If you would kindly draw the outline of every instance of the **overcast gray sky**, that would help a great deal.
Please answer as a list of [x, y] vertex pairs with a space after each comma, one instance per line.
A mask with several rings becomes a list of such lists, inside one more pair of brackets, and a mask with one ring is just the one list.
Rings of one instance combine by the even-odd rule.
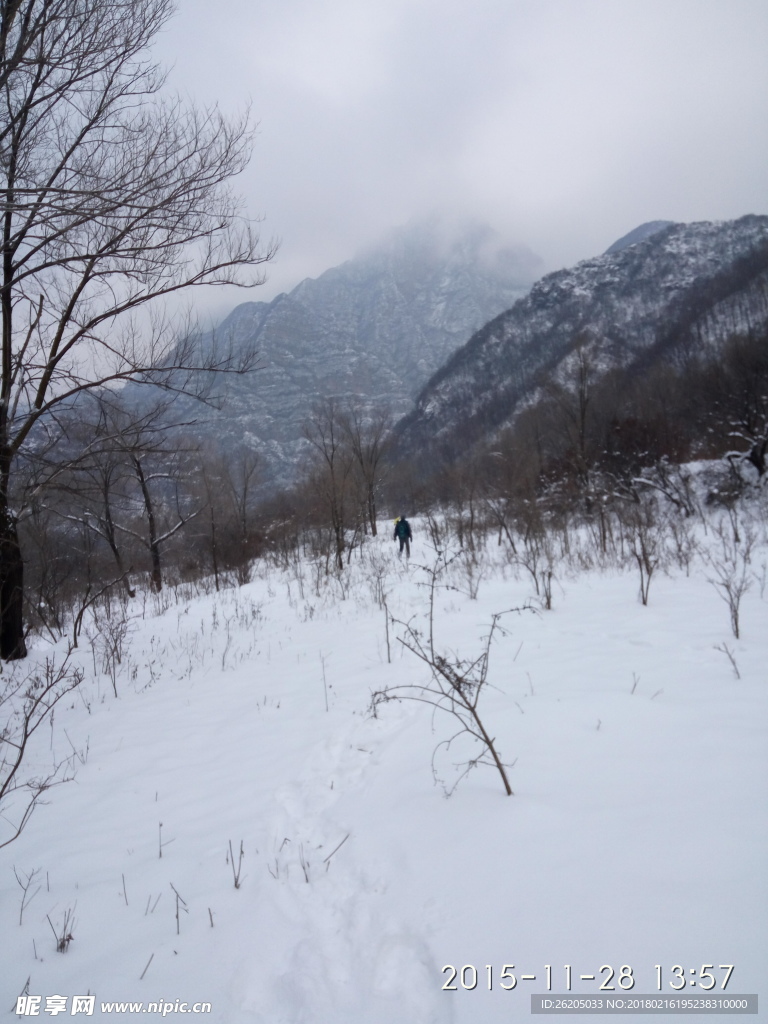
[[438, 208], [489, 221], [511, 241], [529, 245], [553, 270], [605, 250], [616, 239], [644, 221], [725, 219], [768, 211], [768, 2], [764, 0], [218, 0], [178, 0], [178, 12], [159, 38], [155, 54], [174, 67], [170, 82], [182, 93], [234, 112], [250, 101], [259, 130], [251, 166], [239, 182], [251, 213], [263, 216], [262, 234], [281, 238], [281, 251], [264, 288], [215, 298], [207, 307], [222, 315], [239, 301], [268, 298], [346, 259], [390, 228]]

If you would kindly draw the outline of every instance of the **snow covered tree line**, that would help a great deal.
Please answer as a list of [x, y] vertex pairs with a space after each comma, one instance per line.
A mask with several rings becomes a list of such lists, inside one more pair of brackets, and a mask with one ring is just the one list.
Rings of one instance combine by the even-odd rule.
[[84, 595], [100, 588], [119, 587], [127, 598], [135, 597], [137, 582], [145, 579], [149, 589], [159, 594], [165, 584], [209, 572], [218, 587], [222, 580], [240, 584], [248, 581], [249, 564], [258, 552], [258, 531], [252, 506], [252, 492], [258, 477], [259, 459], [246, 449], [232, 454], [170, 436], [164, 418], [166, 403], [158, 402], [140, 416], [128, 414], [116, 403], [99, 400], [82, 403], [93, 415], [68, 426], [68, 438], [78, 453], [62, 464], [45, 465], [45, 485], [30, 498], [29, 513], [20, 526], [29, 568], [28, 612], [34, 625], [48, 632], [61, 630]]
[[[70, 455], [63, 461], [38, 459], [28, 480], [30, 512], [21, 525], [29, 571], [29, 620], [43, 630], [63, 628], [82, 597], [112, 583], [130, 595], [143, 578], [157, 592], [165, 579], [173, 583], [210, 577], [218, 586], [248, 582], [256, 556], [269, 553], [287, 560], [301, 554], [322, 558], [325, 574], [341, 573], [369, 537], [376, 535], [378, 517], [425, 512], [443, 544], [448, 529], [459, 547], [471, 553], [493, 532], [514, 551], [522, 548], [537, 586], [551, 595], [551, 575], [541, 567], [548, 559], [537, 539], [559, 524], [594, 531], [603, 553], [632, 536], [632, 563], [640, 567], [645, 595], [656, 566], [650, 538], [659, 533], [659, 515], [672, 530], [680, 531], [669, 511], [674, 508], [685, 519], [712, 506], [733, 507], [741, 494], [766, 477], [755, 462], [764, 406], [761, 346], [735, 338], [717, 370], [710, 367], [697, 395], [702, 418], [681, 418], [671, 400], [681, 384], [653, 380], [625, 393], [623, 407], [615, 402], [616, 383], [598, 378], [586, 352], [576, 349], [572, 380], [553, 383], [540, 402], [492, 446], [476, 449], [429, 476], [397, 460], [398, 449], [388, 416], [348, 399], [328, 399], [315, 405], [305, 426], [306, 464], [295, 487], [275, 494], [265, 485], [257, 454], [246, 448], [225, 452], [183, 438], [183, 423], [169, 436], [172, 413], [162, 402], [129, 416], [114, 396], [81, 402], [81, 419], [67, 424]], [[722, 456], [704, 492], [678, 460], [694, 454]], [[710, 418], [704, 418], [702, 394], [710, 396]], [[659, 418], [653, 400], [668, 412]], [[738, 430], [743, 421], [752, 433]]]

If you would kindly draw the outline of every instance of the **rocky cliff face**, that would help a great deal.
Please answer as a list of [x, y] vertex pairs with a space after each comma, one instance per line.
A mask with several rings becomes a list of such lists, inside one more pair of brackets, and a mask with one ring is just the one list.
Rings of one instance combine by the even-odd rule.
[[696, 354], [704, 358], [728, 336], [768, 325], [768, 217], [748, 216], [732, 222], [663, 225], [633, 243], [626, 238], [602, 256], [579, 263], [576, 267], [545, 276], [526, 296], [479, 331], [432, 378], [417, 398], [416, 409], [398, 425], [401, 446], [407, 452], [441, 451], [446, 458], [507, 425], [549, 377], [564, 373], [574, 348], [587, 346], [592, 364], [604, 370], [635, 365], [638, 373], [656, 359]]
[[272, 477], [287, 480], [302, 450], [301, 430], [315, 400], [325, 396], [356, 396], [363, 405], [387, 405], [396, 416], [408, 412], [424, 383], [472, 333], [527, 292], [540, 271], [540, 261], [529, 250], [502, 247], [490, 228], [474, 226], [451, 232], [435, 221], [394, 232], [384, 244], [270, 301], [240, 304], [216, 331], [220, 343], [258, 348], [261, 370], [245, 377], [226, 379], [226, 404], [220, 413], [207, 413], [195, 430], [234, 446], [243, 442], [263, 453]]

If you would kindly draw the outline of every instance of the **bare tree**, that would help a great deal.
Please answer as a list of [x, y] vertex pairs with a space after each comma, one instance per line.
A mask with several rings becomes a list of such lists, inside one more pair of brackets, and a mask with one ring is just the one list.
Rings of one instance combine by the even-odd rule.
[[392, 419], [389, 409], [374, 410], [372, 414], [366, 416], [358, 405], [351, 402], [341, 414], [340, 421], [343, 433], [355, 459], [360, 477], [364, 497], [366, 517], [373, 536], [377, 536], [377, 494], [382, 479], [385, 460], [388, 453]]
[[428, 577], [427, 587], [429, 592], [428, 630], [425, 634], [414, 626], [412, 621], [404, 622], [393, 618], [392, 622], [404, 631], [398, 639], [403, 646], [428, 666], [431, 678], [423, 682], [394, 684], [372, 693], [370, 708], [375, 717], [380, 706], [392, 701], [411, 700], [426, 704], [452, 715], [460, 727], [452, 737], [439, 743], [433, 752], [432, 765], [435, 773], [435, 755], [441, 747], [448, 749], [458, 737], [466, 737], [479, 748], [479, 753], [460, 766], [463, 770], [458, 781], [478, 765], [490, 765], [499, 772], [506, 795], [513, 795], [506, 768], [500, 753], [479, 712], [479, 701], [487, 685], [491, 645], [496, 632], [504, 633], [499, 620], [511, 612], [521, 612], [523, 607], [494, 614], [480, 654], [474, 659], [461, 658], [452, 652], [443, 653], [436, 648], [434, 634], [435, 594], [456, 556], [450, 557], [439, 551], [432, 567], [422, 566]]
[[255, 550], [252, 523], [253, 492], [258, 480], [261, 463], [258, 453], [248, 448], [244, 448], [221, 461], [221, 479], [231, 510], [235, 525], [236, 569], [239, 583], [246, 584], [250, 581], [251, 563]]
[[25, 774], [25, 763], [34, 734], [51, 717], [57, 704], [81, 683], [83, 676], [81, 668], [71, 668], [66, 657], [60, 665], [49, 659], [35, 671], [27, 675], [11, 672], [3, 675], [3, 682], [0, 688], [0, 819], [2, 826], [0, 833], [0, 850], [19, 836], [44, 793], [53, 786], [71, 778], [71, 760], [55, 761], [41, 774]]
[[652, 495], [642, 494], [635, 503], [628, 503], [621, 513], [626, 544], [630, 555], [637, 565], [640, 578], [639, 596], [643, 607], [648, 604], [649, 590], [654, 573], [663, 563], [665, 556], [665, 542], [664, 517]]
[[715, 531], [720, 541], [719, 551], [716, 547], [706, 555], [713, 574], [706, 578], [728, 606], [732, 631], [735, 638], [740, 639], [740, 610], [741, 600], [751, 587], [753, 581], [750, 566], [755, 540], [754, 533], [747, 527], [743, 539], [737, 529], [734, 516], [733, 526], [729, 531], [722, 522], [717, 525]]
[[574, 350], [565, 362], [562, 382], [553, 382], [548, 389], [561, 418], [562, 438], [566, 446], [566, 458], [583, 494], [587, 512], [591, 511], [591, 477], [592, 455], [590, 448], [590, 422], [592, 415], [593, 393], [595, 381], [595, 369], [589, 350], [589, 336], [579, 336]]
[[146, 48], [172, 12], [171, 0], [0, 0], [0, 213], [2, 349], [0, 371], [0, 657], [11, 659], [26, 655], [22, 619], [23, 569], [11, 492], [14, 468], [21, 454], [34, 455], [36, 426], [79, 394], [114, 382], [152, 383], [175, 391], [195, 389], [191, 370], [244, 372], [253, 365], [199, 344], [192, 331], [182, 339], [156, 300], [203, 284], [255, 285], [263, 280], [259, 267], [274, 253], [274, 246], [261, 247], [253, 223], [245, 217], [229, 182], [247, 163], [252, 138], [247, 115], [232, 122], [215, 108], [200, 110], [161, 94], [165, 77], [149, 57]]
[[346, 531], [350, 523], [351, 507], [355, 506], [353, 482], [354, 456], [342, 424], [342, 414], [339, 402], [334, 398], [328, 398], [315, 405], [310, 418], [304, 426], [304, 436], [314, 450], [315, 460], [313, 477], [316, 495], [320, 498], [333, 533], [335, 561], [338, 569], [343, 569], [346, 543]]
[[220, 488], [218, 478], [206, 457], [201, 458], [200, 472], [198, 479], [198, 489], [208, 513], [208, 523], [207, 538], [210, 549], [211, 559], [211, 567], [213, 571], [216, 592], [220, 591], [220, 555], [218, 501], [219, 492]]
[[[181, 468], [187, 452], [172, 435], [179, 428], [189, 424], [173, 422], [169, 416], [172, 401], [165, 396], [140, 411], [129, 411], [120, 396], [85, 395], [79, 403], [80, 416], [63, 418], [60, 425], [63, 454], [44, 461], [38, 489], [46, 493], [50, 508], [66, 522], [77, 524], [106, 543], [114, 559], [120, 579], [130, 598], [135, 595], [128, 576], [133, 566], [126, 568], [121, 543], [130, 536], [149, 552], [151, 563], [151, 586], [158, 592], [162, 587], [161, 550], [164, 544], [200, 512], [179, 499]], [[168, 514], [168, 503], [175, 505], [175, 514]]]
[[[174, 467], [169, 471], [164, 468], [149, 469], [147, 464], [149, 460], [142, 457], [141, 453], [135, 451], [130, 454], [130, 460], [136, 475], [140, 490], [146, 524], [146, 536], [125, 526], [120, 527], [124, 532], [129, 533], [147, 547], [151, 560], [151, 585], [154, 592], [159, 592], [163, 585], [161, 552], [164, 545], [192, 519], [199, 515], [200, 509], [185, 511], [181, 505], [177, 480]], [[164, 527], [160, 523], [157, 512], [156, 502], [152, 494], [151, 484], [158, 481], [170, 482], [175, 488], [175, 522]]]

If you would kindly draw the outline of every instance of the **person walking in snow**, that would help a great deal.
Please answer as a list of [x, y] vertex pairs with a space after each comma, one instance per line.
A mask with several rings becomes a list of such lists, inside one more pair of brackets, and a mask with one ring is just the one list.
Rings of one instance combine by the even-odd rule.
[[410, 558], [410, 542], [412, 538], [412, 533], [410, 525], [404, 515], [400, 516], [395, 522], [394, 539], [399, 540], [400, 545], [397, 557], [401, 557], [404, 546], [406, 553], [406, 557]]

